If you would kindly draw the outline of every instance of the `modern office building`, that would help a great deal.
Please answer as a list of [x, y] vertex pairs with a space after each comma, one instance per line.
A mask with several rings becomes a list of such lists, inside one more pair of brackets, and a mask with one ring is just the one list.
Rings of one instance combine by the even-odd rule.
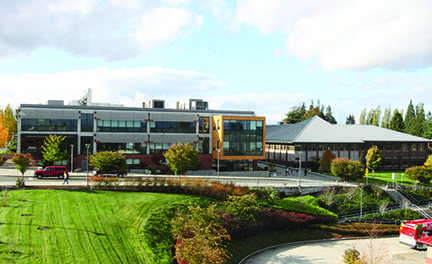
[[293, 166], [298, 166], [298, 160], [302, 160], [302, 167], [307, 167], [311, 161], [321, 159], [325, 151], [329, 148], [337, 158], [346, 158], [354, 160], [359, 160], [366, 155], [369, 148], [376, 145], [383, 156], [384, 160], [381, 167], [383, 169], [403, 169], [417, 165], [422, 165], [426, 160], [430, 152], [429, 145], [431, 141], [427, 139], [371, 125], [335, 125], [329, 123], [317, 116], [311, 118], [295, 124], [268, 125], [266, 129], [266, 160], [276, 163]]
[[67, 105], [62, 101], [51, 100], [46, 104], [23, 104], [17, 109], [18, 129], [17, 152], [31, 153], [34, 159], [41, 163], [42, 158], [41, 149], [45, 138], [50, 135], [61, 135], [67, 137], [62, 145], [62, 149], [72, 152], [73, 168], [87, 168], [87, 153], [91, 155], [101, 151], [117, 151], [125, 155], [130, 168], [144, 169], [151, 165], [158, 165], [161, 154], [171, 146], [180, 142], [192, 144], [200, 153], [201, 169], [238, 170], [254, 170], [257, 160], [265, 159], [265, 118], [256, 116], [253, 111], [240, 111], [210, 110], [207, 102], [200, 99], [190, 99], [188, 103], [178, 103], [175, 109], [165, 108], [165, 100], [153, 100], [149, 102], [143, 103], [143, 107], [129, 107], [91, 103], [87, 98]]

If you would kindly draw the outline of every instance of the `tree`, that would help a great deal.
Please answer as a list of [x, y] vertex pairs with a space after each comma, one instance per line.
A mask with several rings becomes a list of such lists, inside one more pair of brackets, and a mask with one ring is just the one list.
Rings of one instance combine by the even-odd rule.
[[8, 140], [8, 130], [6, 126], [4, 126], [3, 121], [3, 114], [4, 113], [0, 112], [0, 148], [4, 147], [6, 143]]
[[425, 184], [429, 184], [431, 180], [432, 176], [432, 169], [424, 166], [416, 166], [414, 167], [406, 168], [405, 173], [410, 179], [415, 180], [416, 180], [421, 183]]
[[336, 157], [328, 147], [327, 149], [323, 154], [321, 161], [320, 159], [320, 164], [319, 171], [322, 172], [326, 172], [330, 171], [330, 167], [331, 163], [335, 158]]
[[424, 164], [425, 167], [430, 168], [432, 169], [432, 155], [429, 155], [428, 158]]
[[366, 112], [367, 112], [366, 108], [364, 108], [361, 113], [360, 115], [359, 122], [360, 125], [364, 125], [368, 124], [366, 122]]
[[224, 242], [230, 239], [230, 235], [225, 227], [223, 227], [222, 219], [222, 215], [218, 214], [216, 208], [216, 204], [212, 204], [206, 208], [202, 208], [198, 205], [189, 205], [187, 212], [178, 212], [176, 216], [172, 219], [171, 224], [173, 237], [176, 241], [175, 252], [175, 257], [178, 263], [185, 263], [194, 264], [209, 263], [222, 264], [227, 262], [229, 258], [228, 251]]
[[416, 112], [415, 117], [411, 120], [410, 125], [407, 130], [407, 133], [417, 136], [423, 136], [425, 129], [426, 118], [425, 115], [424, 107], [422, 103], [420, 103], [416, 105]]
[[199, 169], [200, 163], [198, 156], [199, 151], [194, 149], [191, 144], [187, 143], [187, 144], [179, 143], [176, 145], [170, 146], [168, 150], [164, 153], [164, 157], [165, 157], [171, 170], [177, 175], [185, 174], [188, 170]]
[[3, 124], [7, 129], [8, 134], [8, 138], [9, 146], [11, 146], [11, 141], [13, 136], [17, 131], [17, 122], [16, 117], [13, 110], [10, 105], [11, 104], [8, 104], [3, 111], [3, 115], [2, 120], [3, 118]]
[[425, 125], [423, 136], [425, 138], [432, 139], [432, 113], [430, 112], [428, 112], [426, 120]]
[[391, 107], [386, 107], [388, 108], [385, 108], [383, 117], [381, 123], [381, 127], [388, 129], [390, 127], [391, 117], [392, 119], [391, 114], [392, 114], [391, 111]]
[[58, 161], [62, 161], [66, 159], [69, 152], [65, 151], [61, 151], [61, 146], [66, 137], [65, 136], [53, 135], [49, 135], [49, 136], [45, 138], [44, 144], [42, 146], [42, 153], [44, 160], [44, 164], [46, 165], [50, 165], [54, 164], [54, 162]]
[[342, 158], [336, 158], [338, 159], [334, 159], [331, 163], [331, 171], [333, 175], [340, 178], [344, 181], [355, 181], [363, 178], [364, 174], [364, 169], [362, 165], [359, 161], [353, 161], [348, 159]]
[[303, 120], [302, 118], [303, 118], [306, 113], [306, 107], [304, 102], [301, 106], [293, 107], [290, 112], [286, 114], [286, 118], [283, 120], [285, 124], [292, 124], [297, 123]]
[[383, 157], [379, 150], [377, 146], [372, 146], [374, 147], [369, 148], [366, 155], [366, 164], [367, 168], [372, 170], [374, 175], [374, 170], [375, 170], [381, 165], [383, 158]]
[[410, 128], [412, 120], [416, 117], [414, 106], [412, 102], [412, 100], [410, 100], [405, 117], [404, 121], [405, 131], [408, 132]]
[[103, 173], [116, 172], [123, 171], [127, 171], [127, 165], [126, 160], [124, 156], [118, 152], [102, 151], [103, 152], [99, 152], [94, 155], [90, 156], [90, 163], [95, 169], [99, 170]]
[[389, 125], [389, 129], [396, 131], [403, 132], [405, 128], [402, 114], [400, 113], [398, 109], [395, 109]]
[[324, 120], [325, 120], [331, 123], [332, 124], [337, 124], [337, 122], [335, 118], [332, 113], [331, 106], [327, 106], [325, 115], [324, 116]]
[[354, 125], [355, 123], [355, 118], [353, 114], [350, 114], [346, 119], [346, 124], [349, 125]]
[[20, 172], [22, 176], [21, 180], [20, 181], [18, 177], [17, 179], [17, 185], [21, 186], [20, 187], [24, 186], [24, 174], [29, 166], [31, 165], [32, 159], [30, 154], [27, 154], [17, 153], [13, 156], [12, 161], [14, 163], [18, 171]]

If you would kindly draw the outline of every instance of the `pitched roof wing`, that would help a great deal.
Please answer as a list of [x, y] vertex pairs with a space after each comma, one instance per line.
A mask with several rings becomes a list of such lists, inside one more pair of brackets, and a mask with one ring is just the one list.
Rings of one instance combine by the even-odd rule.
[[271, 125], [266, 127], [266, 141], [276, 143], [362, 143], [370, 141], [401, 142], [426, 142], [431, 140], [407, 134], [371, 125], [334, 125], [329, 123], [317, 116], [311, 118], [295, 124]]

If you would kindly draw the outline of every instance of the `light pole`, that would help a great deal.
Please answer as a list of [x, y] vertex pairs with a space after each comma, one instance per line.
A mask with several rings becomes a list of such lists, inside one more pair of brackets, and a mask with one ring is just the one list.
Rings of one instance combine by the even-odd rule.
[[86, 185], [88, 188], [88, 178], [89, 162], [89, 150], [90, 144], [86, 143], [88, 144], [85, 144], [87, 152], [87, 167], [86, 182], [87, 182]]
[[74, 144], [69, 145], [71, 146], [71, 169], [70, 171], [72, 174], [73, 170], [73, 152]]
[[219, 165], [220, 151], [221, 151], [220, 148], [217, 148], [218, 157], [217, 160], [217, 177], [219, 181]]
[[300, 186], [301, 184], [301, 171], [302, 157], [302, 153], [303, 152], [299, 151], [299, 169], [298, 173], [299, 177], [299, 181], [298, 185]]
[[360, 218], [362, 218], [362, 205], [363, 191], [363, 186], [364, 185], [360, 184], [361, 190], [361, 195], [360, 206], [361, 204], [360, 211]]

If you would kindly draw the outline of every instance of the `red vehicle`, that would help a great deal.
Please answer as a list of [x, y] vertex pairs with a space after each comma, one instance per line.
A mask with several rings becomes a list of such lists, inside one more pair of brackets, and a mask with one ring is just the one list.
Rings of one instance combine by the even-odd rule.
[[67, 168], [65, 167], [67, 166], [47, 166], [45, 169], [41, 170], [36, 170], [34, 173], [34, 177], [38, 177], [36, 178], [41, 179], [44, 177], [57, 177], [60, 179], [64, 179], [62, 178], [66, 175], [65, 174], [69, 176], [69, 173]]
[[423, 249], [427, 246], [419, 241], [432, 235], [432, 219], [419, 219], [417, 220], [411, 220], [403, 222], [400, 227], [400, 242], [408, 245], [416, 249]]

